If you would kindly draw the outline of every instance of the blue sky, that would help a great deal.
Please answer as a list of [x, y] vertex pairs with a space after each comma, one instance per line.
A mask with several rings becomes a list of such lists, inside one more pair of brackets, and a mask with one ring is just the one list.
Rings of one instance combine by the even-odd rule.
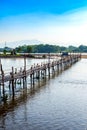
[[87, 35], [87, 0], [41, 0], [0, 0], [0, 43], [2, 43], [12, 41], [34, 39], [40, 40], [47, 43], [50, 43], [58, 45], [68, 45], [72, 44], [74, 45], [87, 44], [86, 33]]

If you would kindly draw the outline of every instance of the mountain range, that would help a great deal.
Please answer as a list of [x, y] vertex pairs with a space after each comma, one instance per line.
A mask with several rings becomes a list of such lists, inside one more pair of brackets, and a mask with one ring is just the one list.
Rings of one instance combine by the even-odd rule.
[[43, 42], [38, 40], [20, 40], [22, 41], [18, 41], [10, 42], [0, 43], [0, 48], [7, 47], [15, 48], [16, 47], [24, 45], [34, 45], [45, 44], [47, 44]]

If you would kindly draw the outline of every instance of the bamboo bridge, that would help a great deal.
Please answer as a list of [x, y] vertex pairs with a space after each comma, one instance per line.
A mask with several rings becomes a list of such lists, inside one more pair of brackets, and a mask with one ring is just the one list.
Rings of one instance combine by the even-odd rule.
[[47, 77], [47, 76], [49, 77], [57, 72], [58, 72], [62, 71], [66, 69], [78, 61], [81, 57], [81, 55], [79, 54], [75, 55], [71, 55], [63, 57], [62, 57], [59, 59], [51, 62], [50, 60], [48, 63], [42, 64], [39, 65], [39, 64], [32, 66], [30, 67], [32, 68], [27, 69], [26, 66], [26, 58], [24, 58], [24, 68], [20, 68], [20, 69], [17, 73], [17, 68], [14, 69], [13, 66], [10, 72], [6, 73], [4, 72], [2, 64], [0, 63], [1, 72], [0, 77], [0, 90], [2, 87], [2, 94], [4, 97], [5, 93], [5, 84], [7, 81], [9, 85], [8, 86], [9, 90], [11, 87], [12, 92], [12, 96], [16, 95], [15, 94], [15, 92], [17, 81], [18, 79], [20, 82], [20, 84], [23, 84], [23, 89], [25, 84], [25, 83], [27, 79], [27, 77], [29, 77], [31, 86], [32, 88], [32, 84], [34, 87], [34, 85], [36, 81], [36, 80], [40, 80], [41, 78], [41, 80]]

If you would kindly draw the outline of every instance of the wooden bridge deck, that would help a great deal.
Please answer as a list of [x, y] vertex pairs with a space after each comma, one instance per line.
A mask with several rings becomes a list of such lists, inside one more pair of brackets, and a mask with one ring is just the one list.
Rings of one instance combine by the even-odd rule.
[[[25, 69], [22, 71], [16, 72], [18, 73], [14, 72], [9, 72], [9, 74], [5, 74], [5, 73], [0, 76], [0, 82], [1, 84], [2, 80], [4, 80], [4, 82], [6, 82], [12, 80], [12, 75], [13, 73], [13, 78], [16, 79], [22, 78], [31, 74], [35, 72], [37, 72], [41, 70], [48, 69], [48, 67], [51, 68], [53, 66], [59, 65], [65, 62], [67, 62], [71, 60], [75, 59], [79, 57], [77, 54], [76, 56], [66, 57], [61, 59], [57, 61], [55, 61], [48, 63], [40, 65], [36, 65], [35, 67], [31, 67], [30, 69], [26, 70]], [[3, 77], [3, 79], [1, 78]]]
[[81, 57], [81, 55], [69, 55], [71, 56], [63, 57], [59, 60], [54, 61], [52, 62], [50, 61], [49, 63], [41, 64], [42, 65], [37, 64], [35, 67], [35, 65], [28, 69], [26, 69], [26, 62], [24, 68], [17, 72], [17, 70], [16, 72], [12, 66], [12, 70], [8, 73], [5, 73], [3, 69], [2, 68], [2, 64], [1, 66], [1, 70], [0, 81], [0, 85], [2, 85], [3, 91], [3, 95], [4, 93], [4, 86], [5, 88], [4, 83], [6, 82], [10, 82], [10, 83], [12, 87], [13, 94], [14, 96], [14, 81], [16, 81], [18, 79], [23, 79], [23, 83], [26, 79], [26, 77], [30, 76], [31, 80], [31, 82], [35, 83], [34, 82], [34, 76], [35, 74], [38, 75], [39, 79], [42, 75], [42, 71], [43, 72], [45, 77], [47, 72], [50, 77], [50, 69], [52, 69], [52, 72], [55, 71], [55, 67], [57, 67], [58, 70], [60, 65], [61, 69], [63, 67], [69, 66], [78, 61]]

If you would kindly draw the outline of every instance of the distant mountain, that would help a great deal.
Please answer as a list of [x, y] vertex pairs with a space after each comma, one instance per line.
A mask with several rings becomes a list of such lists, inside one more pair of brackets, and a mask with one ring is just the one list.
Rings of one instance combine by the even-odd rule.
[[3, 47], [5, 48], [0, 48], [0, 52], [3, 52], [5, 50], [8, 52], [12, 50], [12, 48], [8, 47]]
[[5, 47], [5, 45], [8, 47], [14, 48], [19, 46], [26, 45], [34, 45], [45, 44], [45, 43], [38, 40], [22, 40], [20, 41], [8, 42], [4, 43], [0, 43], [0, 47]]

